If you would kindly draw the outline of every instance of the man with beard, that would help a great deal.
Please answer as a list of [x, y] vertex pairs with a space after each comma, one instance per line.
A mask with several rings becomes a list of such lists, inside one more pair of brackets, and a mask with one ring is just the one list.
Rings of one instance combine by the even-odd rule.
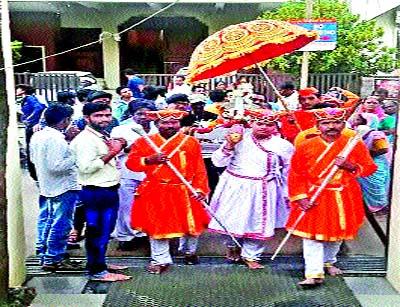
[[[173, 263], [169, 250], [169, 238], [181, 238], [180, 245], [180, 250], [185, 256], [185, 264], [195, 264], [199, 261], [195, 254], [199, 235], [207, 228], [209, 217], [201, 203], [209, 192], [205, 167], [201, 154], [201, 148], [197, 140], [193, 137], [180, 133], [180, 121], [188, 112], [176, 110], [163, 110], [154, 112], [148, 112], [148, 118], [156, 122], [159, 133], [148, 137], [161, 149], [163, 153], [157, 153], [148, 143], [144, 137], [138, 139], [131, 147], [126, 166], [133, 171], [146, 173], [146, 178], [136, 191], [135, 202], [131, 214], [131, 228], [147, 233], [150, 237], [151, 255], [152, 260], [147, 268], [148, 272], [154, 274], [161, 274]], [[166, 164], [167, 160], [171, 162], [192, 185], [198, 193], [195, 197], [188, 189]]]
[[[343, 273], [334, 265], [342, 240], [349, 240], [354, 238], [363, 222], [364, 216], [364, 209], [361, 190], [356, 178], [371, 175], [377, 168], [361, 139], [356, 145], [349, 155], [345, 158], [341, 157], [341, 152], [352, 138], [341, 133], [345, 126], [345, 120], [346, 110], [337, 108], [328, 108], [315, 111], [317, 126], [321, 135], [305, 141], [297, 147], [292, 159], [288, 177], [289, 195], [291, 202], [291, 210], [286, 227], [296, 235], [303, 238], [303, 256], [305, 260], [305, 279], [298, 284], [303, 287], [316, 287], [324, 282], [324, 268], [329, 275], [337, 275]], [[310, 199], [335, 164], [339, 169], [335, 175], [321, 193], [314, 203], [310, 203]], [[303, 211], [307, 211], [296, 227], [293, 225]]]
[[132, 250], [133, 246], [133, 239], [137, 238], [138, 242], [142, 240], [138, 238], [146, 238], [146, 234], [133, 230], [130, 226], [130, 218], [131, 208], [133, 204], [135, 191], [146, 175], [142, 172], [133, 172], [126, 168], [125, 164], [130, 147], [141, 135], [134, 131], [135, 128], [144, 129], [147, 134], [156, 134], [158, 131], [153, 122], [149, 121], [146, 115], [146, 111], [155, 111], [156, 109], [152, 101], [139, 98], [134, 101], [131, 101], [128, 106], [128, 110], [131, 117], [123, 122], [111, 131], [111, 138], [125, 138], [128, 146], [117, 156], [118, 162], [117, 166], [120, 171], [121, 176], [120, 187], [118, 191], [120, 202], [116, 226], [112, 236], [119, 242], [118, 249], [123, 250]]
[[83, 108], [83, 114], [87, 124], [84, 130], [77, 136], [73, 140], [70, 145], [76, 157], [78, 169], [78, 181], [82, 186], [82, 190], [80, 195], [80, 199], [84, 205], [86, 221], [86, 239], [85, 244], [87, 256], [87, 268], [89, 272], [89, 279], [108, 282], [127, 280], [131, 277], [121, 274], [115, 274], [110, 272], [111, 269], [121, 269], [121, 267], [115, 267], [107, 266], [105, 262], [105, 256], [110, 235], [115, 226], [119, 203], [118, 192], [120, 176], [118, 169], [116, 167], [116, 156], [126, 146], [126, 142], [123, 138], [111, 139], [106, 132], [106, 128], [110, 125], [112, 118], [111, 108], [108, 104], [88, 102]]
[[[227, 243], [228, 250], [227, 259], [234, 263], [242, 260], [251, 270], [264, 268], [258, 261], [265, 248], [266, 240], [273, 236], [276, 228], [284, 228], [288, 214], [286, 177], [290, 159], [293, 152], [293, 145], [276, 135], [278, 115], [270, 115], [270, 111], [264, 110], [260, 111], [246, 111], [252, 119], [252, 130], [243, 134], [241, 140], [237, 141], [228, 133], [226, 141], [212, 156], [212, 161], [216, 167], [228, 167], [221, 176], [211, 201], [212, 211], [222, 220], [229, 231], [242, 242], [242, 250], [238, 249], [230, 239]], [[208, 227], [212, 231], [227, 234], [213, 219]]]

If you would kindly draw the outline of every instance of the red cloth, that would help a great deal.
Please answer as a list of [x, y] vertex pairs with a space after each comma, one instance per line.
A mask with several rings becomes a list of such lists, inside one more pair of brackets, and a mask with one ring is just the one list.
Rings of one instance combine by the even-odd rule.
[[[305, 215], [295, 229], [294, 235], [306, 238], [325, 241], [338, 241], [344, 239], [351, 239], [355, 237], [364, 219], [364, 209], [361, 190], [356, 178], [371, 175], [377, 168], [372, 159], [366, 146], [360, 141], [349, 155], [347, 160], [357, 165], [359, 170], [356, 175], [344, 170], [339, 170], [317, 199], [314, 207], [306, 211]], [[298, 146], [292, 158], [288, 179], [289, 191], [289, 197], [291, 201], [291, 210], [286, 227], [290, 231], [302, 211], [296, 201], [300, 199], [311, 198], [312, 194], [321, 183], [333, 165], [334, 160], [344, 148], [350, 137], [342, 134], [330, 149], [326, 151], [328, 144], [319, 136], [305, 141]]]
[[[292, 113], [283, 112], [280, 118], [282, 126], [281, 127], [280, 132], [284, 138], [293, 143], [296, 137], [299, 132], [310, 128], [316, 125], [316, 120], [313, 111], [297, 110]], [[295, 125], [291, 119], [291, 117], [294, 117], [299, 126], [300, 126], [301, 130]]]
[[[126, 163], [127, 167], [133, 171], [146, 173], [146, 178], [138, 188], [131, 214], [131, 224], [132, 228], [145, 232], [151, 237], [157, 239], [180, 237], [187, 235], [200, 235], [207, 227], [210, 220], [208, 214], [199, 202], [192, 198], [190, 193], [180, 180], [167, 165], [146, 165], [143, 161], [145, 157], [155, 154], [155, 152], [142, 136], [133, 144]], [[160, 134], [149, 136], [158, 147], [162, 147], [162, 151], [168, 155], [180, 146], [178, 151], [172, 156], [170, 160], [195, 189], [208, 195], [209, 189], [205, 166], [201, 154], [201, 146], [195, 138], [179, 133], [166, 141]]]

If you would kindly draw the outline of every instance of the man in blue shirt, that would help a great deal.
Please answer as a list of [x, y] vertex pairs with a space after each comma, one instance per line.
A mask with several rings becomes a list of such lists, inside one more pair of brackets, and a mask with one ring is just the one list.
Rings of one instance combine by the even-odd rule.
[[143, 79], [137, 76], [135, 71], [132, 69], [128, 68], [123, 71], [124, 76], [126, 77], [128, 81], [127, 86], [131, 89], [132, 93], [133, 98], [143, 98], [143, 94], [142, 91], [144, 87], [145, 83]]
[[29, 146], [31, 138], [34, 132], [33, 127], [38, 124], [42, 113], [46, 106], [39, 101], [35, 94], [35, 89], [29, 85], [25, 84], [20, 84], [16, 86], [16, 97], [22, 97], [21, 111], [23, 112], [21, 119], [25, 125], [26, 149], [28, 170], [32, 178], [36, 181], [37, 179], [35, 168], [30, 159], [30, 146]]

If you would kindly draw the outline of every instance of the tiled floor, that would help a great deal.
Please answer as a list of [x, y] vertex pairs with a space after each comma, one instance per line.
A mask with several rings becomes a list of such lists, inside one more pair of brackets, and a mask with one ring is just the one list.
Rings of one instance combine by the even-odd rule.
[[60, 277], [55, 277], [47, 276], [45, 277], [35, 277], [28, 281], [26, 285], [27, 287], [31, 287], [35, 288], [37, 293], [42, 294], [81, 294], [84, 288], [88, 281], [86, 277], [70, 277], [66, 276]]
[[87, 306], [94, 307], [101, 307], [105, 299], [106, 295], [99, 294], [95, 295], [87, 294], [38, 294], [30, 306], [37, 307], [89, 307]]
[[48, 276], [44, 277], [35, 277], [28, 281], [27, 286], [36, 288], [37, 295], [32, 303], [32, 306], [39, 307], [39, 306], [48, 307], [62, 307], [66, 306], [71, 307], [89, 306], [93, 307], [102, 306], [106, 296], [105, 294], [98, 294], [94, 295], [90, 294], [81, 294], [87, 282], [87, 278], [83, 277], [71, 277], [65, 276], [53, 277]]
[[381, 277], [345, 277], [344, 279], [349, 287], [353, 292], [363, 307], [395, 307], [400, 306], [400, 295], [390, 284], [385, 278]]

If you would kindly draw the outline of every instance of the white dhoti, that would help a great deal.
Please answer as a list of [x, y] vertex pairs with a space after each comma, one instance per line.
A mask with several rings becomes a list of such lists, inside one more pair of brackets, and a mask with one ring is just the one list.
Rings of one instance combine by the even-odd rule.
[[134, 196], [137, 186], [142, 182], [134, 179], [126, 179], [122, 178], [120, 182], [121, 185], [118, 191], [119, 195], [120, 204], [119, 206], [118, 215], [115, 228], [111, 236], [118, 241], [131, 241], [133, 238], [147, 236], [143, 233], [132, 229], [130, 225], [131, 214], [131, 210], [134, 200]]
[[[281, 228], [285, 226], [289, 211], [287, 200], [287, 191], [286, 176], [290, 158], [293, 152], [293, 145], [285, 140], [275, 136], [261, 141], [256, 140], [251, 134], [246, 134], [233, 150], [226, 150], [223, 146], [213, 153], [212, 158], [213, 164], [219, 167], [228, 166], [221, 176], [210, 203], [211, 209], [217, 217], [235, 237], [257, 240], [265, 240], [273, 236], [276, 228]], [[211, 231], [227, 234], [213, 218], [208, 226]]]
[[[239, 242], [242, 246], [241, 250], [241, 254], [240, 256], [245, 259], [251, 261], [257, 261], [261, 260], [261, 257], [264, 251], [266, 246], [266, 242], [263, 240], [259, 240], [247, 238], [237, 238]], [[228, 248], [232, 248], [236, 247], [236, 244], [230, 239], [226, 244]]]
[[[247, 238], [264, 240], [273, 236], [276, 228], [280, 228], [284, 227], [287, 219], [289, 210], [284, 198], [281, 183], [277, 177], [256, 177], [242, 176], [226, 170], [221, 176], [218, 184], [211, 201], [211, 208], [214, 213], [234, 236], [240, 238]], [[225, 233], [218, 223], [212, 219], [209, 225], [209, 229], [216, 232]]]
[[337, 261], [336, 257], [340, 249], [342, 241], [332, 242], [328, 242], [312, 240], [303, 238], [303, 255], [305, 262], [305, 278], [324, 278], [324, 267], [328, 267], [333, 265]]

